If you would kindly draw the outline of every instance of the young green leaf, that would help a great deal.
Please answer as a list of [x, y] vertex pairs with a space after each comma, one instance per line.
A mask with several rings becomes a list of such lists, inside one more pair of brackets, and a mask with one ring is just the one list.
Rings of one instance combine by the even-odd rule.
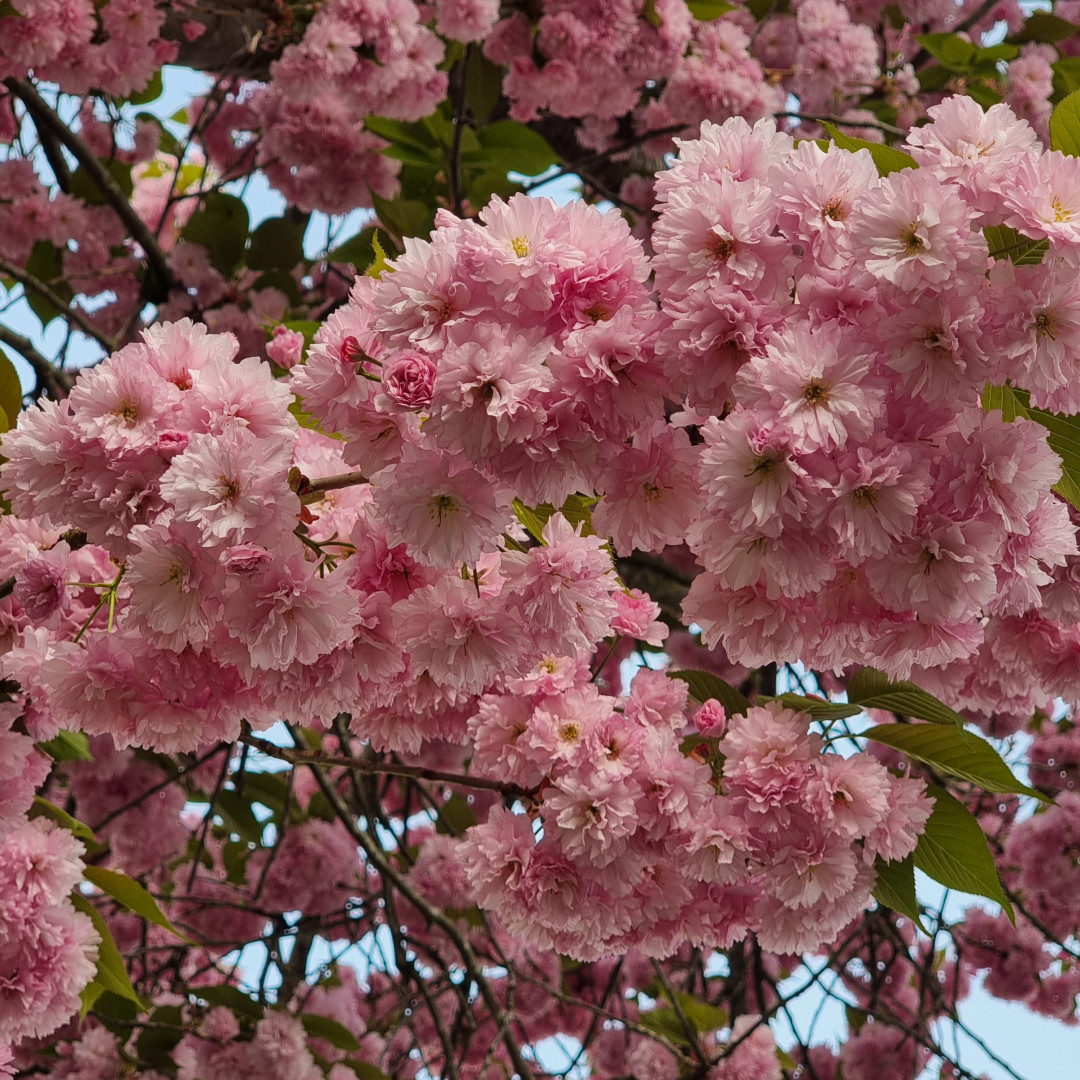
[[44, 815], [70, 831], [79, 839], [91, 844], [97, 842], [94, 834], [88, 826], [75, 818], [59, 807], [39, 796], [35, 796], [29, 814], [30, 819]]
[[957, 712], [914, 684], [906, 681], [892, 682], [884, 673], [869, 667], [863, 667], [849, 680], [847, 691], [849, 702], [862, 708], [876, 708], [892, 712], [897, 715], [926, 720], [932, 723], [963, 727], [963, 719]]
[[309, 1036], [324, 1039], [338, 1049], [346, 1051], [355, 1051], [360, 1049], [360, 1043], [354, 1034], [341, 1023], [328, 1017], [316, 1014], [304, 1013], [300, 1015], [301, 1023]]
[[1075, 91], [1066, 97], [1054, 108], [1049, 121], [1051, 148], [1071, 156], [1080, 156], [1080, 91]]
[[865, 148], [873, 159], [880, 175], [885, 176], [893, 172], [908, 168], [918, 168], [917, 162], [909, 155], [882, 143], [876, 143], [842, 134], [833, 124], [822, 122], [822, 127], [839, 148], [853, 152]]
[[969, 781], [990, 792], [1022, 794], [1046, 801], [1046, 797], [1017, 779], [995, 749], [979, 736], [965, 730], [941, 725], [904, 723], [879, 725], [860, 733], [863, 737], [893, 748], [942, 771]]
[[909, 918], [926, 933], [916, 896], [913, 856], [908, 856], [905, 860], [894, 862], [885, 862], [879, 855], [875, 861], [877, 880], [872, 894], [879, 904]]
[[934, 880], [947, 887], [990, 899], [1000, 904], [1014, 925], [1015, 916], [1011, 905], [1003, 890], [986, 838], [974, 816], [953, 796], [937, 785], [928, 785], [927, 792], [936, 802], [913, 856], [914, 865]]
[[148, 921], [167, 930], [186, 941], [191, 941], [173, 926], [153, 898], [139, 882], [121, 872], [97, 866], [86, 866], [83, 877], [122, 906], [141, 916]]
[[[134, 1002], [141, 1009], [146, 1009], [145, 1004], [133, 988], [122, 957], [104, 919], [91, 902], [84, 896], [76, 892], [71, 895], [71, 901], [76, 909], [89, 916], [101, 940], [98, 950], [97, 970], [93, 982], [104, 991], [108, 991]], [[91, 1007], [97, 995], [92, 992], [83, 999], [84, 1009]], [[87, 1007], [87, 998], [92, 999]]]
[[89, 747], [87, 736], [80, 732], [61, 730], [57, 736], [46, 742], [37, 743], [38, 748], [51, 756], [56, 761], [82, 760], [86, 761], [93, 760]]

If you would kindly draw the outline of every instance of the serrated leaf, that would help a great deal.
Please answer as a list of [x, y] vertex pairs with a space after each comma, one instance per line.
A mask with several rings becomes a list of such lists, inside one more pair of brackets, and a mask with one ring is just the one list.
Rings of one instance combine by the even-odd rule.
[[86, 761], [93, 760], [89, 747], [87, 736], [80, 732], [72, 732], [62, 729], [54, 739], [37, 743], [38, 748], [51, 756], [54, 761], [60, 761], [81, 760]]
[[249, 215], [246, 205], [237, 197], [220, 192], [213, 192], [204, 196], [201, 206], [192, 215], [181, 234], [185, 241], [199, 244], [205, 248], [214, 267], [229, 276], [244, 255], [249, 229]]
[[978, 53], [978, 46], [954, 33], [933, 33], [933, 34], [916, 35], [916, 39], [923, 48], [949, 70], [962, 73], [970, 69]]
[[257, 270], [269, 270], [274, 269], [291, 270], [304, 260], [303, 242], [307, 220], [295, 221], [285, 217], [273, 217], [262, 221], [251, 234], [249, 246], [245, 258], [245, 263], [249, 268]]
[[759, 696], [758, 701], [763, 704], [772, 701], [777, 701], [785, 707], [793, 710], [810, 714], [813, 719], [819, 721], [831, 721], [857, 715], [862, 711], [860, 707], [840, 702], [831, 702], [825, 699], [792, 693], [785, 693], [777, 696]]
[[513, 506], [515, 516], [518, 521], [534, 540], [543, 543], [542, 533], [543, 529], [554, 510], [552, 504], [542, 504], [535, 508], [528, 507], [519, 499], [514, 499]]
[[370, 265], [374, 257], [373, 238], [376, 231], [374, 226], [368, 226], [359, 233], [340, 244], [327, 253], [326, 258], [328, 262], [350, 263], [355, 267], [362, 271]]
[[931, 724], [889, 724], [876, 726], [858, 734], [863, 737], [890, 747], [940, 770], [969, 781], [990, 792], [1021, 794], [1047, 801], [1046, 796], [1018, 780], [994, 748], [978, 735], [958, 728]]
[[220, 813], [227, 827], [240, 836], [243, 840], [257, 844], [262, 841], [263, 825], [256, 819], [249, 803], [235, 789], [226, 789], [218, 793], [213, 810]]
[[745, 714], [749, 706], [747, 699], [734, 687], [710, 672], [686, 669], [668, 672], [669, 677], [680, 679], [688, 685], [691, 697], [700, 703], [713, 699], [719, 700], [728, 715]]
[[1050, 12], [1044, 11], [1037, 11], [1032, 13], [1018, 33], [1010, 36], [1008, 40], [1016, 45], [1028, 42], [1055, 43], [1076, 35], [1080, 31], [1080, 27]]
[[735, 9], [736, 5], [729, 3], [724, 0], [686, 0], [687, 6], [694, 19], [700, 22], [710, 22]]
[[260, 1004], [237, 987], [223, 984], [222, 985], [200, 986], [191, 988], [190, 993], [211, 1005], [219, 1005], [227, 1008], [235, 1014], [257, 1021], [263, 1018], [264, 1010]]
[[86, 866], [83, 877], [125, 908], [139, 915], [146, 920], [167, 930], [186, 941], [191, 941], [173, 926], [153, 898], [139, 882], [121, 872], [97, 866]]
[[59, 807], [39, 796], [35, 796], [28, 817], [33, 818], [41, 816], [47, 817], [70, 831], [79, 839], [89, 843], [96, 843], [96, 839], [92, 830], [87, 825], [75, 818]]
[[1002, 888], [995, 864], [985, 836], [973, 815], [953, 796], [937, 785], [928, 785], [927, 794], [935, 799], [934, 807], [913, 856], [914, 865], [940, 884], [974, 895], [986, 897], [1000, 904], [1015, 926], [1015, 917], [1012, 907]]
[[908, 168], [918, 168], [917, 163], [910, 155], [881, 143], [876, 143], [842, 134], [834, 125], [823, 121], [821, 125], [838, 148], [852, 152], [865, 148], [872, 157], [880, 175], [885, 176], [893, 172]]
[[923, 932], [927, 932], [922, 922], [916, 894], [913, 856], [909, 856], [903, 860], [894, 862], [887, 862], [878, 856], [875, 861], [875, 869], [878, 877], [872, 894], [879, 904], [911, 919]]
[[304, 1013], [299, 1018], [307, 1034], [312, 1037], [324, 1039], [338, 1049], [346, 1051], [355, 1051], [360, 1049], [361, 1044], [354, 1034], [341, 1023], [326, 1016]]
[[93, 982], [105, 990], [132, 1001], [141, 1009], [145, 1009], [145, 1004], [133, 988], [122, 957], [104, 919], [91, 902], [77, 891], [71, 894], [71, 902], [77, 910], [89, 916], [101, 940], [98, 950], [98, 960], [96, 972]]
[[12, 361], [4, 351], [0, 350], [0, 409], [3, 413], [4, 422], [0, 432], [9, 430], [15, 426], [18, 414], [21, 410], [23, 393], [20, 379]]
[[487, 151], [490, 159], [510, 171], [529, 176], [538, 175], [559, 162], [559, 157], [543, 137], [521, 122], [507, 119], [489, 125], [478, 132], [478, 139], [482, 148]]
[[305, 411], [299, 398], [294, 398], [293, 403], [289, 406], [288, 411], [297, 421], [300, 427], [318, 432], [329, 437], [343, 442], [345, 437], [337, 433], [326, 431], [321, 425], [320, 421], [311, 414]]
[[1075, 91], [1060, 101], [1051, 114], [1049, 125], [1051, 148], [1070, 156], [1080, 156], [1080, 91]]
[[503, 69], [484, 56], [481, 48], [473, 48], [468, 54], [466, 62], [465, 81], [466, 101], [473, 116], [478, 123], [483, 124], [500, 100], [502, 92]]
[[1038, 240], [1030, 238], [1007, 226], [987, 226], [983, 231], [987, 241], [990, 256], [996, 259], [1006, 258], [1018, 265], [1034, 265], [1040, 263], [1049, 246], [1047, 239]]
[[390, 201], [372, 193], [372, 204], [377, 214], [379, 222], [391, 233], [399, 239], [424, 235], [431, 232], [433, 221], [433, 210], [424, 203], [414, 199], [396, 198]]
[[352, 1059], [345, 1059], [341, 1064], [346, 1065], [355, 1073], [359, 1080], [390, 1080], [390, 1078], [377, 1067], [369, 1062]]
[[436, 822], [436, 831], [443, 834], [461, 836], [471, 827], [477, 823], [477, 816], [464, 797], [455, 792], [451, 797], [441, 804], [438, 809], [438, 818]]
[[1001, 409], [1003, 420], [1010, 422], [1018, 417], [1034, 421], [1048, 430], [1047, 444], [1062, 460], [1062, 477], [1052, 489], [1077, 508], [1080, 508], [1080, 415], [1062, 415], [1029, 406], [1029, 393], [1006, 384], [1001, 386], [986, 386], [981, 399], [985, 410]]
[[374, 259], [365, 271], [365, 275], [374, 278], [380, 278], [384, 272], [393, 272], [393, 268], [389, 263], [386, 253], [380, 240], [377, 228], [373, 233], [371, 238], [372, 248], [374, 252]]
[[899, 715], [962, 728], [964, 722], [960, 714], [911, 682], [905, 681], [892, 681], [883, 673], [873, 668], [863, 667], [848, 681], [847, 694], [849, 702], [862, 708], [877, 708]]

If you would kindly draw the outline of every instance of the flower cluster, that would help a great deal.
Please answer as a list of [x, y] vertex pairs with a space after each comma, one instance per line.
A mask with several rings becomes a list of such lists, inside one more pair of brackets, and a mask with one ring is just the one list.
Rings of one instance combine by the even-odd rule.
[[[868, 901], [875, 880], [874, 859], [899, 860], [911, 852], [930, 812], [921, 781], [896, 778], [870, 757], [823, 754], [821, 738], [809, 732], [809, 716], [770, 704], [729, 718], [723, 737], [696, 739], [697, 752], [685, 758], [679, 744], [687, 723], [685, 686], [645, 669], [637, 674], [625, 699], [599, 694], [582, 668], [565, 659], [532, 680], [511, 684], [509, 694], [485, 696], [468, 726], [476, 747], [472, 768], [542, 792], [537, 815], [515, 814], [498, 807], [462, 841], [461, 859], [480, 906], [494, 910], [510, 933], [571, 956], [589, 960], [638, 948], [650, 955], [669, 955], [685, 940], [707, 947], [728, 946], [752, 931], [765, 949], [783, 953], [800, 951], [830, 940]], [[718, 778], [705, 761], [721, 760]], [[716, 701], [707, 704], [706, 715], [719, 709]]]
[[0, 1045], [50, 1033], [79, 1008], [79, 994], [94, 975], [99, 937], [89, 917], [75, 910], [68, 896], [82, 878], [84, 846], [66, 830], [37, 818], [8, 833], [0, 843], [0, 984]]
[[[1038, 150], [1032, 130], [1001, 105], [984, 114], [970, 99], [956, 98], [931, 110], [933, 123], [912, 133], [909, 146], [921, 166], [879, 178], [868, 152], [823, 151], [811, 141], [795, 146], [770, 123], [704, 126], [701, 139], [683, 144], [680, 161], [656, 182], [661, 213], [654, 235], [656, 276], [666, 322], [658, 342], [670, 375], [700, 417], [704, 447], [697, 472], [705, 503], [687, 538], [707, 572], [696, 578], [684, 611], [739, 662], [755, 664], [797, 655], [817, 669], [869, 663], [898, 676], [970, 657], [992, 633], [983, 616], [1023, 616], [1040, 607], [1053, 573], [1078, 552], [1067, 506], [1052, 494], [1061, 466], [1037, 423], [983, 411], [979, 399], [985, 385], [1013, 379], [1040, 407], [1075, 410], [1061, 367], [1070, 325], [1072, 237], [1046, 207], [1071, 197], [1072, 161]], [[1051, 247], [1039, 265], [991, 264], [983, 227], [1007, 224]], [[1029, 180], [1005, 187], [1015, 168]]]

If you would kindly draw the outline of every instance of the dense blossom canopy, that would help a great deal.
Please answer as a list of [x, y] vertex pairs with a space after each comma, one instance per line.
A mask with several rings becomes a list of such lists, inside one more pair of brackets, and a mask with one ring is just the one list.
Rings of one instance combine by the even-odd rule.
[[[46, 325], [59, 318], [105, 358], [71, 366], [0, 319], [0, 341], [27, 362], [37, 382], [24, 409], [14, 367], [0, 366], [0, 488], [0, 1070], [64, 1080], [274, 1078], [579, 1076], [727, 1080], [974, 1078], [940, 1035], [973, 987], [1073, 1024], [1080, 982], [1080, 727], [1080, 419], [1080, 93], [1080, 3], [1029, 16], [1019, 4], [793, 2], [365, 0], [180, 7], [143, 0], [14, 0], [0, 10], [0, 285]], [[148, 111], [161, 65], [175, 59], [222, 74], [201, 98], [167, 119]], [[812, 989], [845, 1002], [849, 1028], [838, 1045], [801, 1030], [787, 1005]], [[258, 174], [288, 205], [253, 229], [236, 183]], [[563, 204], [530, 192], [554, 162], [580, 178], [586, 198]], [[965, 909], [915, 893], [916, 866], [945, 888], [986, 898]], [[370, 206], [377, 221], [344, 241], [332, 216]], [[313, 258], [310, 235], [325, 219], [327, 242]]]

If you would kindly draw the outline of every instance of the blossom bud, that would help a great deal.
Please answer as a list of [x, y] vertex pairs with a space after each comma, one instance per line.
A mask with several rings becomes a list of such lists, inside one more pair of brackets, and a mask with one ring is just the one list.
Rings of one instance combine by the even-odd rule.
[[436, 370], [435, 365], [427, 355], [418, 351], [404, 351], [383, 363], [382, 383], [385, 393], [400, 406], [412, 409], [430, 405]]

